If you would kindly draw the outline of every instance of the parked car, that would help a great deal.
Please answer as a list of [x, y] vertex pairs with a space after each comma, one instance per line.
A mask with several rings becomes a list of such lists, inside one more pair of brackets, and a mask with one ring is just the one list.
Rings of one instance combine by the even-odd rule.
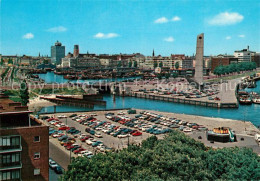
[[92, 147], [94, 147], [99, 146], [97, 145], [104, 143], [101, 141], [97, 141], [93, 143], [92, 142]]
[[59, 165], [54, 161], [53, 160], [49, 162], [49, 165], [51, 169], [53, 169]]
[[54, 171], [58, 174], [63, 174], [64, 170], [61, 166], [57, 165], [54, 169]]
[[94, 136], [99, 137], [97, 138], [102, 138], [102, 136], [100, 132], [96, 132]]

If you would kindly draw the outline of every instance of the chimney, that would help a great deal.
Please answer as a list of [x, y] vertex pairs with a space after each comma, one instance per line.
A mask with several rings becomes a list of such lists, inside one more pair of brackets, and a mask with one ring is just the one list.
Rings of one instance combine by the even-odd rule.
[[73, 56], [76, 57], [79, 55], [79, 45], [74, 45], [74, 49]]
[[247, 51], [249, 51], [249, 46], [247, 46]]

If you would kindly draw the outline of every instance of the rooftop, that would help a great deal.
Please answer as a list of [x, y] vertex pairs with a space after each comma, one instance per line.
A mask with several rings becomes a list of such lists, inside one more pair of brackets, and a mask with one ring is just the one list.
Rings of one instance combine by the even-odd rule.
[[2, 93], [0, 93], [0, 114], [3, 113], [9, 112], [7, 113], [14, 112], [29, 112], [28, 107], [26, 106], [22, 106], [21, 103], [17, 102], [15, 102], [9, 99], [9, 96], [7, 96]]

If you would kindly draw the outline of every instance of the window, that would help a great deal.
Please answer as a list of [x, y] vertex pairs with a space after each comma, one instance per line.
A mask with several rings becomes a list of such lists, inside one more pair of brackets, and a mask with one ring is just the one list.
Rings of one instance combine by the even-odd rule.
[[34, 155], [34, 159], [40, 159], [40, 152], [35, 152]]
[[34, 136], [34, 142], [40, 142], [40, 136]]
[[20, 169], [16, 170], [2, 171], [0, 171], [0, 180], [2, 181], [16, 179], [20, 179]]
[[40, 169], [34, 169], [34, 175], [40, 175]]

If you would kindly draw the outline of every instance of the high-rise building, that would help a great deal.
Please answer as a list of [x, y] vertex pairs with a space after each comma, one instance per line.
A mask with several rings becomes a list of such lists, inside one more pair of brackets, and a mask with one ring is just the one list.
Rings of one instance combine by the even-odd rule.
[[76, 57], [79, 55], [79, 45], [74, 45], [74, 49], [73, 56]]
[[32, 112], [28, 111], [28, 106], [21, 106], [21, 103], [13, 102], [6, 96], [1, 93], [0, 96], [0, 181], [11, 180], [19, 181], [22, 180], [31, 180], [44, 181], [49, 180], [49, 167], [48, 163], [49, 153], [49, 144], [48, 127], [43, 123], [34, 117], [29, 114]]
[[203, 82], [203, 62], [204, 46], [204, 33], [200, 34], [197, 37], [196, 55], [195, 66], [195, 75], [194, 77], [196, 82], [201, 85]]
[[52, 63], [57, 65], [61, 64], [61, 59], [65, 57], [65, 46], [62, 46], [62, 42], [61, 44], [58, 40], [53, 47], [52, 45], [51, 48], [51, 61]]
[[237, 60], [240, 62], [251, 62], [251, 55], [254, 53], [256, 53], [249, 50], [249, 46], [247, 46], [247, 49], [240, 50], [234, 51], [234, 56], [239, 59]]

